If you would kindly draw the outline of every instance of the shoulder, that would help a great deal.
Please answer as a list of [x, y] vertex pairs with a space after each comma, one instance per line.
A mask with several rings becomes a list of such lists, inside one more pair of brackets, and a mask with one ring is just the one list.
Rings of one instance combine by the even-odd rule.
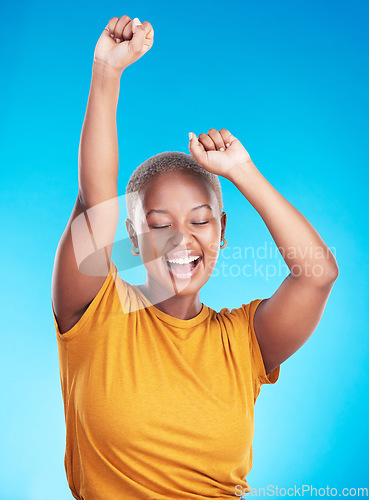
[[223, 308], [218, 312], [211, 310], [214, 317], [220, 320], [232, 323], [243, 323], [247, 322], [248, 323], [252, 320], [256, 310], [259, 305], [264, 299], [259, 299], [254, 299], [246, 304], [243, 303], [240, 307], [231, 309], [226, 307]]
[[99, 330], [101, 326], [111, 320], [115, 320], [119, 315], [131, 312], [133, 306], [137, 301], [135, 287], [121, 278], [119, 274], [117, 266], [110, 260], [110, 265], [109, 272], [102, 285], [95, 296], [81, 313], [75, 320], [69, 329], [62, 333], [60, 330], [54, 310], [52, 309], [56, 334], [58, 339], [64, 342], [76, 337], [80, 337], [84, 331], [91, 337], [92, 333]]
[[251, 347], [253, 330], [253, 320], [257, 306], [265, 299], [254, 299], [248, 303], [232, 309], [225, 307], [218, 312], [210, 308], [210, 313], [211, 323], [215, 325], [219, 325], [221, 329], [225, 332], [230, 341], [234, 341], [246, 348]]

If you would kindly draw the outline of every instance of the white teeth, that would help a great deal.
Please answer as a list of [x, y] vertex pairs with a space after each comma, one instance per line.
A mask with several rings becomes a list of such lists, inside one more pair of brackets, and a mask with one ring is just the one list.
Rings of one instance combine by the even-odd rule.
[[182, 264], [187, 264], [200, 258], [198, 257], [200, 256], [192, 256], [185, 258], [173, 259], [167, 260], [171, 263]]

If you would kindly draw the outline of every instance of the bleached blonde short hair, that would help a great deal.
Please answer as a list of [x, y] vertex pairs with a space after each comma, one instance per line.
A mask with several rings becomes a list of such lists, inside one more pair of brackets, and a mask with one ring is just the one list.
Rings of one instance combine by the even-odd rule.
[[218, 176], [209, 172], [197, 164], [190, 154], [175, 151], [173, 152], [164, 152], [153, 156], [142, 163], [133, 171], [126, 188], [126, 201], [128, 217], [134, 222], [135, 214], [135, 210], [139, 202], [139, 192], [146, 184], [156, 176], [164, 172], [168, 172], [173, 171], [196, 175], [202, 177], [212, 188], [215, 193], [219, 205], [220, 213], [223, 209], [223, 202], [220, 182]]

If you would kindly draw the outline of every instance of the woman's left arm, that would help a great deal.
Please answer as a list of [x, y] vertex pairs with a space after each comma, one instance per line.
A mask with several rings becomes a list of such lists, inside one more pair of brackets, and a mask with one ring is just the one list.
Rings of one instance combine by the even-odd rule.
[[250, 156], [240, 142], [227, 129], [210, 129], [207, 134], [200, 134], [198, 140], [194, 134], [190, 142], [190, 152], [199, 165], [211, 172], [228, 178], [239, 190], [258, 212], [264, 221], [289, 269], [290, 273], [271, 297], [262, 301], [256, 310], [254, 317], [254, 329], [259, 343], [267, 373], [269, 373], [294, 353], [307, 341], [318, 325], [334, 283], [338, 276], [338, 266], [333, 254], [310, 222], [267, 181], [252, 162]]

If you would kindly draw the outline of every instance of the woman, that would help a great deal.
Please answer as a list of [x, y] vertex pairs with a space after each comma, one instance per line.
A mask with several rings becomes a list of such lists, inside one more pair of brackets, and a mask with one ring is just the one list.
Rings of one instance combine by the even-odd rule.
[[[90, 93], [81, 137], [79, 157], [79, 192], [73, 212], [57, 249], [52, 284], [52, 303], [58, 346], [67, 435], [65, 461], [68, 482], [74, 497], [80, 499], [226, 499], [249, 491], [246, 477], [251, 468], [255, 401], [263, 383], [275, 383], [279, 376], [280, 364], [300, 348], [317, 327], [338, 272], [335, 258], [311, 224], [269, 184], [255, 166], [242, 144], [226, 129], [212, 129], [197, 136], [190, 132], [189, 154], [177, 152], [160, 153], [145, 162], [131, 175], [126, 194], [128, 214], [126, 225], [132, 245], [132, 255], [140, 255], [147, 271], [147, 281], [141, 286], [131, 285], [119, 276], [111, 254], [119, 214], [117, 192], [118, 148], [115, 116], [121, 75], [125, 69], [149, 50], [153, 43], [153, 29], [149, 22], [123, 16], [112, 18], [99, 39], [95, 50]], [[234, 183], [263, 219], [291, 271], [273, 296], [267, 299], [257, 299], [236, 309], [215, 311], [200, 302], [199, 291], [210, 277], [220, 250], [226, 246], [226, 218], [217, 174]]]

